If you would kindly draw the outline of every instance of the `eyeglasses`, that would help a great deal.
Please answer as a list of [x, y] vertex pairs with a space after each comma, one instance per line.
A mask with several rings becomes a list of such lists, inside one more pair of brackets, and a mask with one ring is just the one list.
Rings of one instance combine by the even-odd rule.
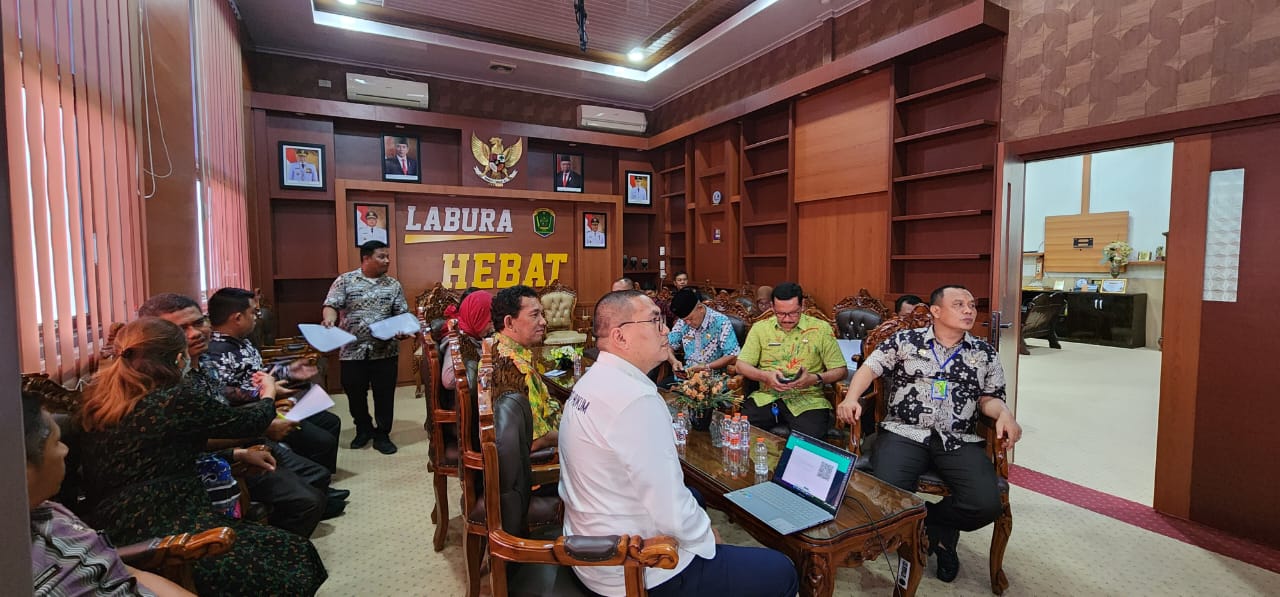
[[620, 328], [628, 324], [637, 323], [649, 323], [654, 325], [655, 329], [660, 332], [667, 327], [665, 320], [661, 315], [658, 315], [653, 318], [646, 320], [639, 320], [622, 322], [616, 327]]
[[800, 311], [796, 311], [792, 312], [775, 312], [775, 316], [780, 320], [784, 319], [788, 320], [797, 319], [799, 318], [802, 312]]

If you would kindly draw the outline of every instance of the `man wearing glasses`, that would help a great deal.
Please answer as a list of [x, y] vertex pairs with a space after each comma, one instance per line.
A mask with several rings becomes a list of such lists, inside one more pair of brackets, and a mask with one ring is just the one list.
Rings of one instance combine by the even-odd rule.
[[824, 438], [832, 422], [831, 404], [823, 394], [822, 384], [836, 382], [845, 378], [847, 372], [842, 355], [830, 324], [802, 313], [803, 288], [792, 282], [784, 282], [773, 289], [770, 302], [775, 316], [756, 323], [749, 332], [737, 360], [737, 369], [745, 378], [759, 382], [761, 388], [742, 402], [742, 411], [754, 426], [769, 429], [781, 424], [812, 437]]
[[[711, 595], [795, 596], [799, 587], [796, 569], [785, 555], [771, 549], [720, 544], [709, 518], [685, 484], [679, 457], [671, 435], [672, 416], [653, 382], [644, 374], [668, 357], [667, 327], [659, 307], [641, 292], [630, 290], [607, 293], [594, 307], [594, 331], [600, 351], [599, 359], [574, 386], [560, 425], [561, 472], [559, 492], [564, 504], [564, 534], [604, 535], [627, 534], [644, 537], [668, 535], [679, 541], [678, 562], [673, 570], [645, 569], [644, 584], [652, 597]], [[575, 572], [590, 591], [603, 595], [621, 595], [625, 590], [622, 566], [575, 568]]]

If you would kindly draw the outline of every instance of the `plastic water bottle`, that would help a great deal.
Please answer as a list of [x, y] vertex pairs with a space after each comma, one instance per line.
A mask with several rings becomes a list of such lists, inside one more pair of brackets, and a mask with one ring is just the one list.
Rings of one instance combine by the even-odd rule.
[[725, 443], [732, 451], [736, 451], [740, 449], [740, 439], [741, 441], [740, 431], [739, 416], [735, 415], [733, 418], [728, 420], [726, 427], [727, 436]]
[[745, 415], [740, 415], [740, 419], [739, 428], [741, 437], [739, 445], [741, 450], [748, 451], [751, 449], [751, 424]]
[[754, 462], [754, 471], [757, 476], [763, 475], [767, 475], [769, 471], [768, 462], [768, 449], [764, 442], [764, 438], [758, 438], [752, 452], [752, 459]]
[[675, 439], [675, 444], [678, 448], [682, 448], [687, 444], [688, 427], [686, 418], [684, 412], [679, 412], [673, 424], [673, 428]]
[[724, 431], [724, 427], [726, 423], [725, 418], [716, 411], [712, 411], [708, 430], [711, 438], [713, 448], [719, 448], [723, 446], [725, 436]]
[[581, 355], [575, 352], [575, 353], [572, 359], [573, 372], [575, 379], [582, 377], [582, 360]]

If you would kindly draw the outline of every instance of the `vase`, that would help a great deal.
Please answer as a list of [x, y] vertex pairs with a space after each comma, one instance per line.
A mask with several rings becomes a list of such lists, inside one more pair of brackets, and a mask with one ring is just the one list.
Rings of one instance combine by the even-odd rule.
[[1110, 262], [1110, 274], [1112, 278], [1117, 278], [1121, 272], [1121, 266], [1117, 264], [1113, 261], [1114, 262]]
[[691, 429], [698, 431], [707, 431], [710, 426], [712, 409], [698, 409], [690, 411], [689, 416], [689, 421]]

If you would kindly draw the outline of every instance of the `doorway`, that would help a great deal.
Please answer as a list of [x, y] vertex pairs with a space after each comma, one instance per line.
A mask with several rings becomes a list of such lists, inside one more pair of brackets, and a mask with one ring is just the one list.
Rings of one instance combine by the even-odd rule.
[[[1017, 416], [1026, 434], [1017, 447], [1016, 463], [1026, 468], [1148, 506], [1153, 504], [1160, 379], [1165, 252], [1169, 220], [1174, 143], [1161, 143], [1025, 163], [1020, 297], [1025, 340], [1016, 378]], [[1119, 249], [1122, 257], [1107, 261], [1107, 246]]]

